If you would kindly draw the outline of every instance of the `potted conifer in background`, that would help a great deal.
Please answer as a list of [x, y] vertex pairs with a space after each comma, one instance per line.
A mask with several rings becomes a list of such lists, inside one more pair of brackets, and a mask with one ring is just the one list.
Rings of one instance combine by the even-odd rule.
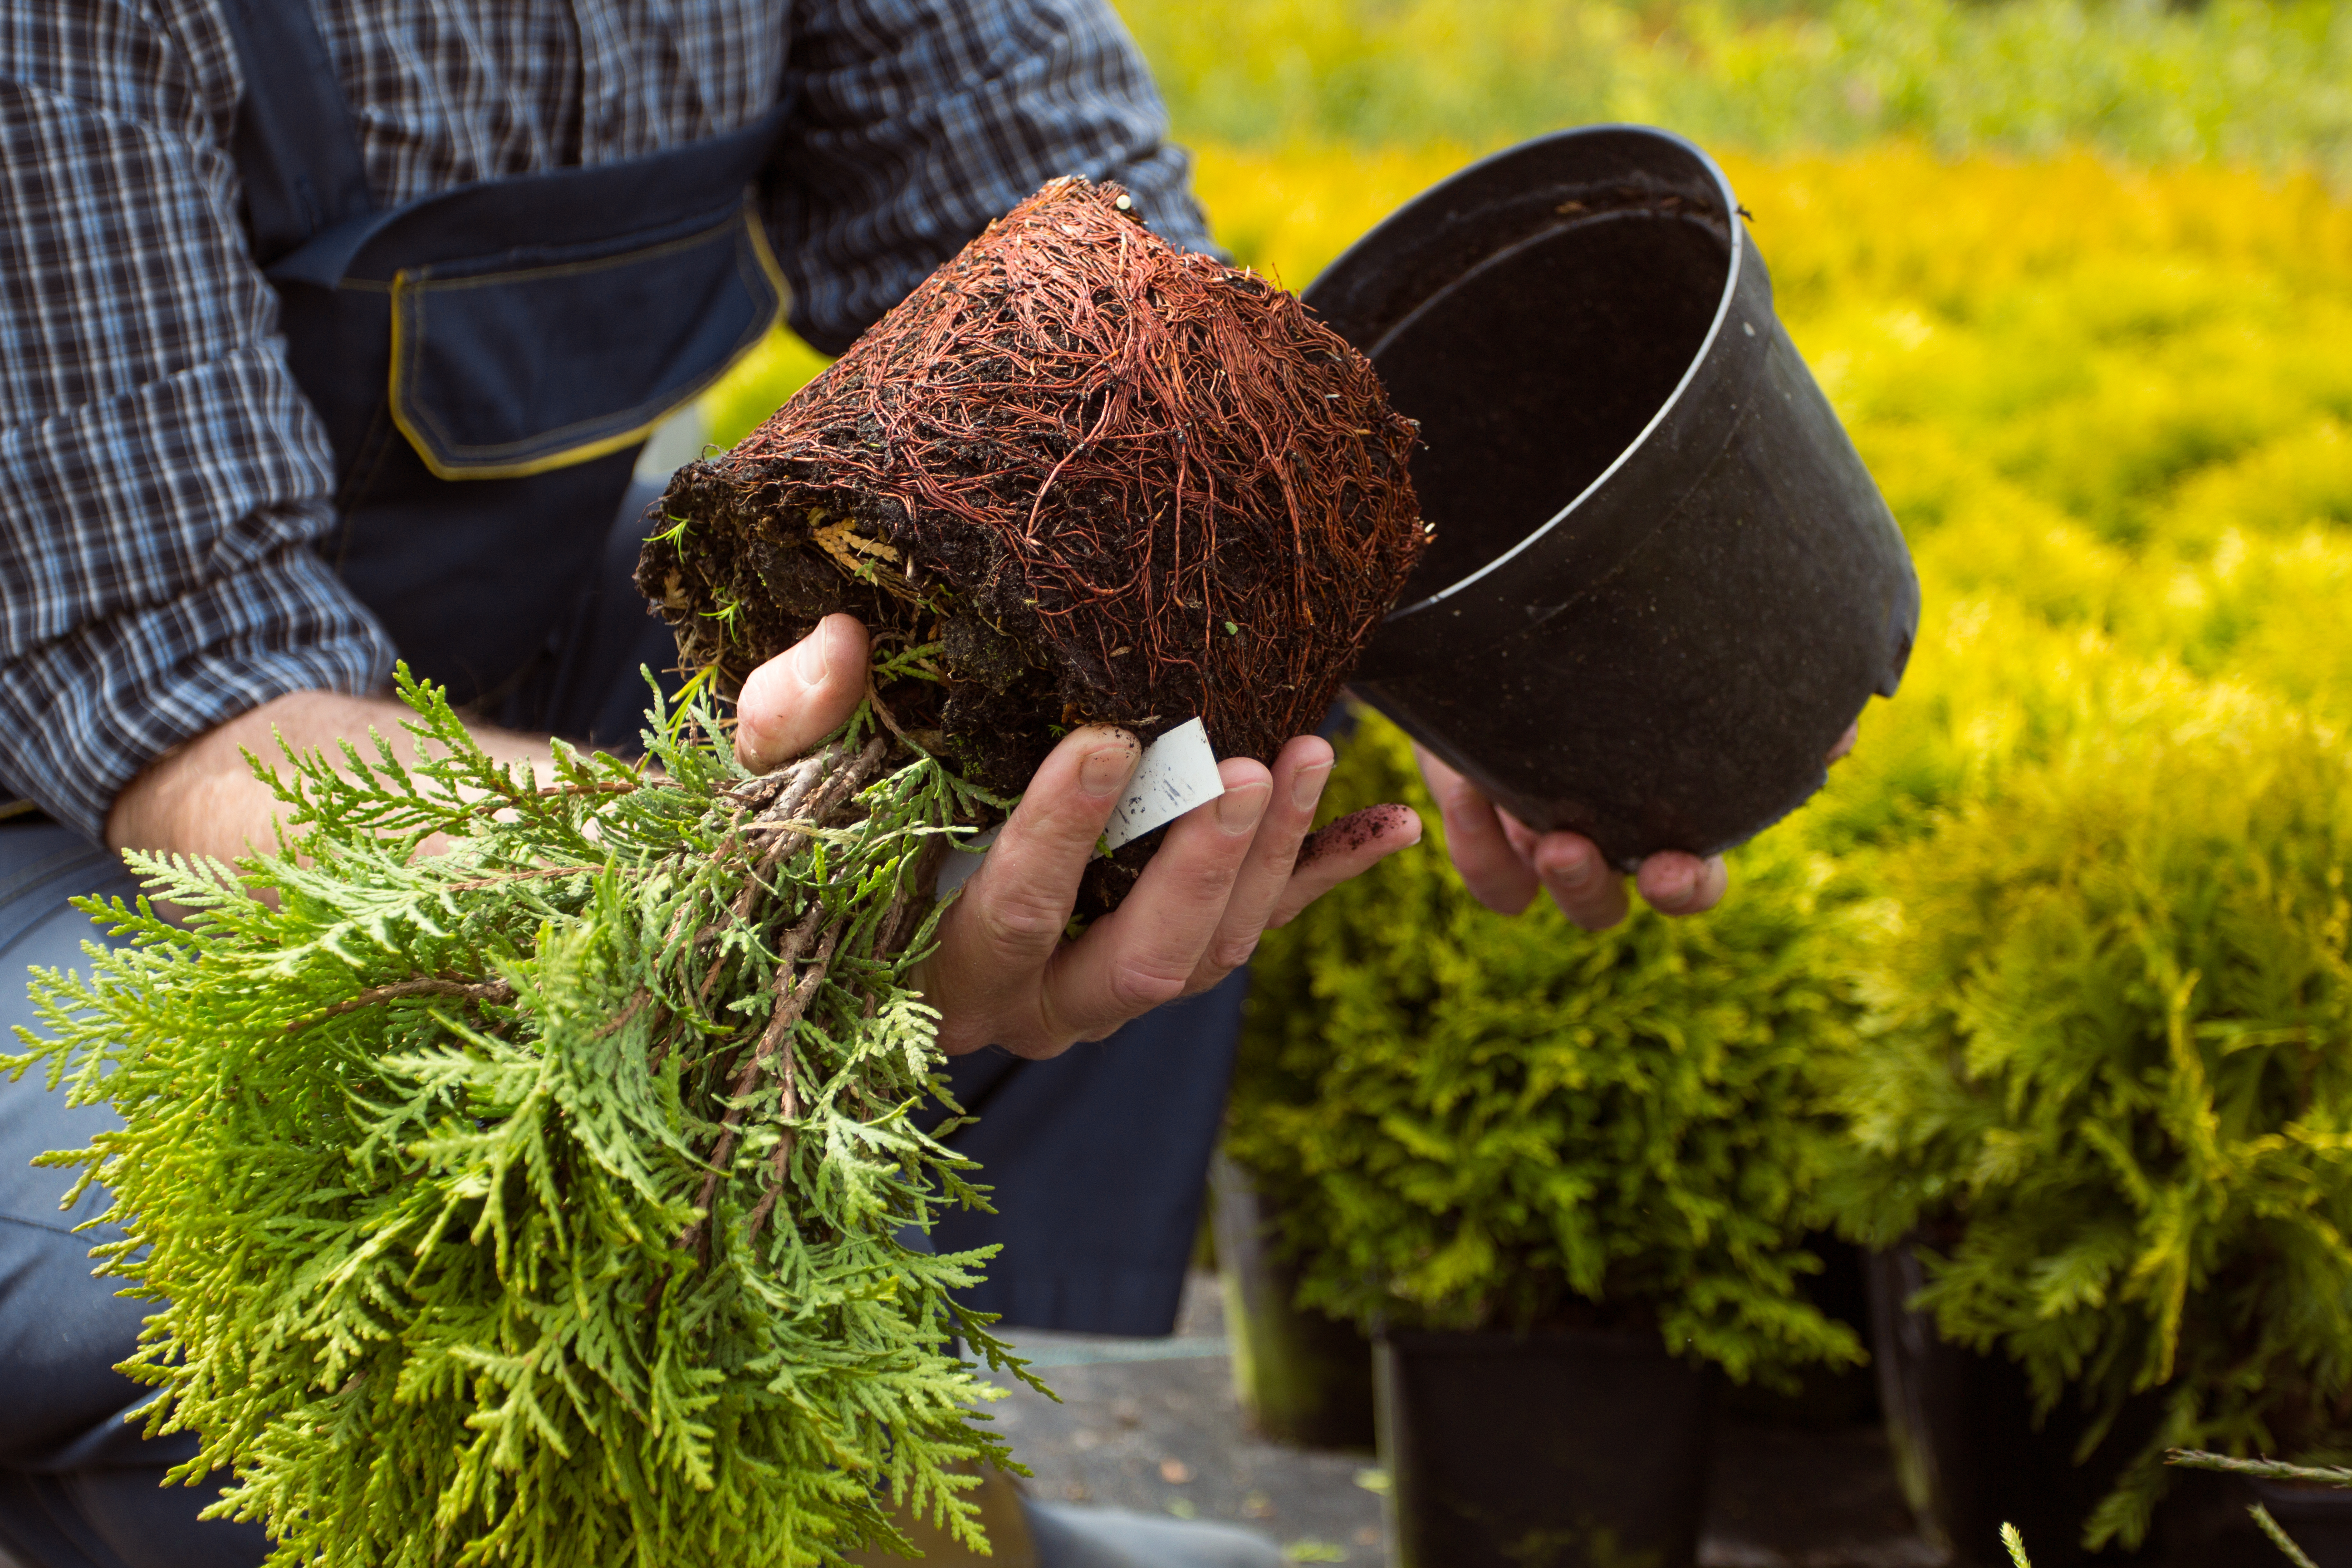
[[2210, 1563], [2267, 1556], [2239, 1503], [2163, 1468], [2168, 1447], [2332, 1459], [2352, 1436], [2352, 782], [2343, 744], [2269, 698], [2110, 658], [2086, 667], [2064, 714], [2039, 714], [2040, 738], [1871, 868], [1877, 889], [1856, 963], [1869, 1020], [1833, 1075], [1853, 1142], [1832, 1187], [1848, 1232], [1876, 1246], [1877, 1358], [1890, 1425], [1914, 1506], [1966, 1564], [2000, 1562], [1999, 1527], [2019, 1523], [2044, 1568], [2101, 1547]]
[[[1397, 858], [1328, 897], [1265, 944], [1229, 1125], [1227, 1152], [1269, 1199], [1280, 1246], [1300, 1271], [1299, 1303], [1380, 1331], [1381, 1422], [1401, 1559], [1406, 1564], [1692, 1561], [1704, 1485], [1714, 1375], [1783, 1382], [1804, 1364], [1860, 1361], [1858, 1336], [1806, 1300], [1801, 1283], [1820, 1264], [1803, 1244], [1809, 1195], [1834, 1131], [1814, 1099], [1808, 1065], [1849, 1027], [1847, 1011], [1816, 977], [1838, 925], [1822, 864], [1789, 836], [1769, 836], [1739, 855], [1739, 896], [1706, 920], [1675, 923], [1642, 913], [1610, 933], [1579, 934], [1548, 909], [1512, 921], [1479, 908], [1448, 870], [1441, 844]], [[1394, 728], [1368, 717], [1349, 746], [1327, 795], [1332, 812], [1420, 795], [1407, 744]]]

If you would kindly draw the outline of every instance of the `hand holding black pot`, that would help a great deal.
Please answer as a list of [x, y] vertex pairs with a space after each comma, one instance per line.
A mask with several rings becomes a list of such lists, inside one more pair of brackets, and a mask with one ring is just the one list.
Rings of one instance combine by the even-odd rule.
[[1375, 363], [1396, 409], [1422, 425], [1412, 476], [1433, 537], [1413, 578], [1357, 669], [1351, 689], [1415, 739], [1468, 886], [1492, 908], [1521, 909], [1542, 885], [1580, 925], [1611, 924], [1626, 906], [1613, 866], [1666, 912], [1695, 912], [1721, 896], [1724, 874], [1711, 858], [1787, 815], [1822, 785], [1870, 696], [1894, 694], [1916, 630], [1919, 591], [1900, 532], [1850, 441], [1772, 311], [1769, 280], [1723, 173], [1690, 142], [1644, 127], [1600, 126], [1543, 137], [1480, 162], [1408, 204], [1331, 265], [1305, 298]]
[[[1625, 881], [1591, 838], [1570, 831], [1538, 832], [1496, 805], [1470, 781], [1416, 743], [1414, 755], [1444, 820], [1449, 853], [1468, 890], [1486, 906], [1506, 915], [1522, 912], [1541, 888], [1570, 921], [1586, 931], [1604, 930], [1623, 919], [1629, 908]], [[1649, 906], [1670, 917], [1703, 913], [1717, 904], [1727, 888], [1727, 872], [1721, 855], [1700, 858], [1684, 851], [1665, 850], [1643, 858], [1633, 879], [1635, 889]], [[1848, 727], [1826, 759], [1832, 765], [1852, 752], [1858, 738], [1858, 723]]]

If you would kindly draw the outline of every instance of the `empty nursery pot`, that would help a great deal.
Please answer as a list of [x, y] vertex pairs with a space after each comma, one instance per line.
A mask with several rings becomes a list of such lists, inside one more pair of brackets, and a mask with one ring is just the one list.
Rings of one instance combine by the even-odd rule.
[[1423, 426], [1412, 473], [1433, 540], [1356, 674], [1356, 691], [1531, 826], [1586, 833], [1621, 867], [1664, 847], [1708, 854], [1745, 839], [1800, 805], [1825, 781], [1825, 756], [1873, 693], [1894, 694], [1916, 631], [1919, 589], [1900, 531], [1859, 457], [1773, 312], [1769, 281], [1723, 172], [1689, 142], [1647, 128], [1603, 125], [1539, 138], [1471, 165], [1387, 218], [1324, 272], [1305, 298], [1374, 363], [1396, 408]]
[[1388, 1475], [1392, 1531], [1400, 1568], [1685, 1568], [1695, 1562], [1712, 1436], [1715, 1380], [1711, 1371], [1669, 1357], [1654, 1336], [1594, 1332], [1530, 1333], [1394, 1333], [1379, 1340], [1375, 1352], [1380, 1449]]

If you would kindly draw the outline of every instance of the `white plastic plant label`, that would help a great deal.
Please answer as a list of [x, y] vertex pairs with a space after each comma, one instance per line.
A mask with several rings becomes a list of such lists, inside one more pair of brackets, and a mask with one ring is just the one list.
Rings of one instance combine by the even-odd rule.
[[1104, 837], [1107, 846], [1113, 850], [1195, 807], [1220, 796], [1225, 791], [1202, 720], [1195, 718], [1162, 734], [1144, 751], [1128, 788], [1112, 815]]

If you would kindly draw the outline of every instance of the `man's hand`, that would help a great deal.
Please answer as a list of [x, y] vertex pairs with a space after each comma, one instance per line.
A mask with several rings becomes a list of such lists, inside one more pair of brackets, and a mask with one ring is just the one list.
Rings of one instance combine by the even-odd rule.
[[[1098, 1038], [1157, 1005], [1212, 986], [1251, 956], [1264, 930], [1286, 922], [1316, 897], [1422, 836], [1419, 818], [1402, 806], [1370, 816], [1301, 868], [1295, 864], [1334, 760], [1329, 745], [1311, 736], [1291, 740], [1270, 768], [1242, 758], [1219, 764], [1226, 793], [1176, 821], [1123, 905], [1073, 942], [1065, 937], [1083, 873], [1141, 753], [1137, 738], [1120, 730], [1088, 726], [1066, 736], [1033, 777], [1019, 805], [940, 926], [939, 949], [923, 965], [916, 983], [941, 1015], [940, 1043], [951, 1055], [998, 1043], [1024, 1057], [1053, 1057], [1079, 1039]], [[844, 721], [864, 691], [867, 636], [855, 618], [839, 614], [748, 679], [739, 705], [738, 759], [763, 772], [796, 757]]]
[[[1474, 784], [1416, 743], [1413, 752], [1444, 821], [1451, 857], [1468, 890], [1484, 905], [1504, 914], [1518, 914], [1543, 889], [1571, 921], [1588, 931], [1605, 929], [1622, 921], [1630, 909], [1624, 879], [1609, 865], [1596, 845], [1583, 836], [1568, 832], [1538, 833], [1496, 805]], [[1727, 874], [1722, 858], [1666, 850], [1642, 861], [1633, 886], [1650, 906], [1667, 915], [1693, 915], [1714, 908], [1727, 890]], [[1850, 726], [1827, 756], [1832, 764], [1851, 752], [1858, 737], [1858, 724]]]
[[1064, 936], [1087, 861], [1141, 752], [1137, 738], [1121, 730], [1090, 726], [1066, 735], [1034, 776], [1017, 808], [940, 927], [940, 947], [925, 963], [919, 982], [942, 1014], [940, 1046], [952, 1056], [994, 1043], [1029, 1058], [1054, 1057], [1078, 1040], [1100, 1038], [1150, 1008], [1210, 987], [1249, 959], [1265, 928], [1285, 924], [1316, 897], [1422, 837], [1419, 818], [1403, 806], [1386, 808], [1301, 868], [1296, 861], [1334, 760], [1330, 745], [1315, 736], [1290, 740], [1269, 768], [1246, 758], [1219, 763], [1225, 794], [1177, 819], [1123, 904], [1073, 942]]

